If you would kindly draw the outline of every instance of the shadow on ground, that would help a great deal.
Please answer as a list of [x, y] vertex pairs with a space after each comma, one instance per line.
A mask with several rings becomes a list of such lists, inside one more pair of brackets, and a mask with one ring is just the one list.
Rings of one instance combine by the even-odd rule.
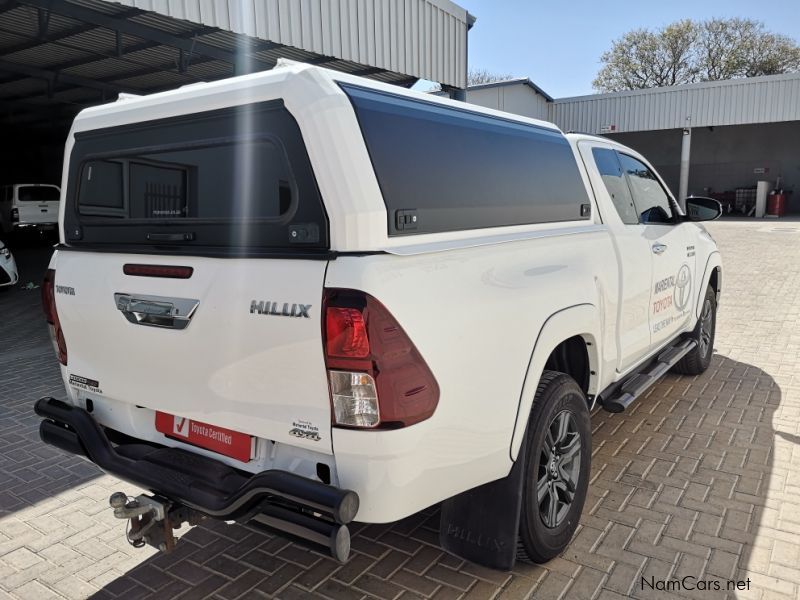
[[[8, 242], [18, 264], [21, 279], [17, 286], [0, 292], [0, 448], [0, 518], [87, 482], [99, 475], [98, 470], [79, 458], [67, 455], [41, 443], [38, 434], [39, 419], [32, 411], [33, 404], [41, 396], [54, 394], [63, 398], [63, 384], [41, 307], [40, 285], [52, 251], [52, 240], [31, 234], [14, 236]], [[23, 287], [27, 282], [37, 287], [28, 290]]]
[[618, 418], [601, 412], [594, 415], [595, 445], [591, 498], [584, 513], [583, 529], [564, 556], [584, 563], [579, 553], [588, 551], [616, 561], [605, 587], [624, 595], [643, 598], [664, 597], [668, 594], [696, 598], [756, 598], [755, 587], [771, 589], [772, 577], [753, 571], [753, 557], [762, 527], [770, 527], [771, 490], [782, 485], [772, 476], [775, 442], [773, 415], [783, 399], [780, 387], [769, 374], [756, 367], [716, 354], [707, 373], [695, 378], [669, 376], [629, 413]]
[[593, 413], [593, 478], [580, 529], [563, 556], [543, 566], [521, 564], [510, 574], [483, 569], [445, 554], [438, 545], [438, 513], [435, 508], [388, 526], [357, 526], [353, 541], [353, 553], [347, 565], [243, 526], [213, 522], [186, 532], [173, 555], [156, 555], [108, 585], [94, 597], [162, 597], [185, 593], [193, 598], [212, 597], [229, 598], [269, 596], [282, 598], [323, 597], [335, 598], [458, 597], [464, 593], [482, 591], [487, 598], [502, 590], [511, 598], [555, 598], [568, 589], [569, 598], [591, 598], [601, 592], [626, 597], [749, 598], [754, 593], [736, 589], [736, 580], [751, 577], [751, 586], [769, 587], [766, 576], [747, 572], [758, 533], [768, 505], [773, 452], [772, 414], [781, 401], [781, 392], [771, 376], [757, 368], [716, 354], [708, 373], [696, 378], [668, 376], [628, 412], [618, 416], [599, 411]]

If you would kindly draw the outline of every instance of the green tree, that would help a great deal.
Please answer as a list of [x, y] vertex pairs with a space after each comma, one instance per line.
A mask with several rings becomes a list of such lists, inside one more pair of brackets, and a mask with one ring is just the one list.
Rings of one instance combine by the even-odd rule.
[[612, 43], [612, 47], [600, 57], [603, 65], [593, 83], [594, 87], [601, 92], [608, 92], [666, 86], [695, 82], [791, 72], [800, 70], [800, 47], [791, 38], [766, 31], [763, 24], [755, 20], [738, 18], [722, 19], [717, 18], [699, 22], [681, 20], [657, 30], [638, 29], [627, 33]]

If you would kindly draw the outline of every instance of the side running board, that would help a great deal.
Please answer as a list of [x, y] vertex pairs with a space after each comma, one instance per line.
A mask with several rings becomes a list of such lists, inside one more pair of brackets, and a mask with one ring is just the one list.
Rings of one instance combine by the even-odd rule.
[[697, 346], [697, 341], [690, 339], [683, 339], [662, 351], [655, 359], [643, 366], [641, 370], [631, 375], [625, 379], [612, 385], [600, 395], [599, 402], [604, 409], [613, 413], [623, 412], [628, 406], [664, 375], [682, 358]]

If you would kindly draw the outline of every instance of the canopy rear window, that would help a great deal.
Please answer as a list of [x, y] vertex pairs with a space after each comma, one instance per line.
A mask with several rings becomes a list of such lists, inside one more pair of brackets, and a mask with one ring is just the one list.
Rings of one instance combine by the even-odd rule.
[[311, 252], [328, 248], [328, 222], [298, 126], [281, 102], [269, 102], [77, 134], [71, 158], [65, 230], [70, 245], [150, 246], [175, 252], [223, 254], [243, 254], [304, 249]]

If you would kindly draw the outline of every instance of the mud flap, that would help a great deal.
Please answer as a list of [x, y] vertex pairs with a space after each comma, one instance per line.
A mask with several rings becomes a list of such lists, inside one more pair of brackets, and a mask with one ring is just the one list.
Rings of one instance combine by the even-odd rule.
[[516, 461], [507, 477], [464, 492], [442, 503], [439, 538], [441, 546], [447, 551], [459, 557], [487, 567], [506, 571], [510, 571], [515, 565], [522, 496], [524, 467], [526, 448], [526, 441], [521, 448]]

